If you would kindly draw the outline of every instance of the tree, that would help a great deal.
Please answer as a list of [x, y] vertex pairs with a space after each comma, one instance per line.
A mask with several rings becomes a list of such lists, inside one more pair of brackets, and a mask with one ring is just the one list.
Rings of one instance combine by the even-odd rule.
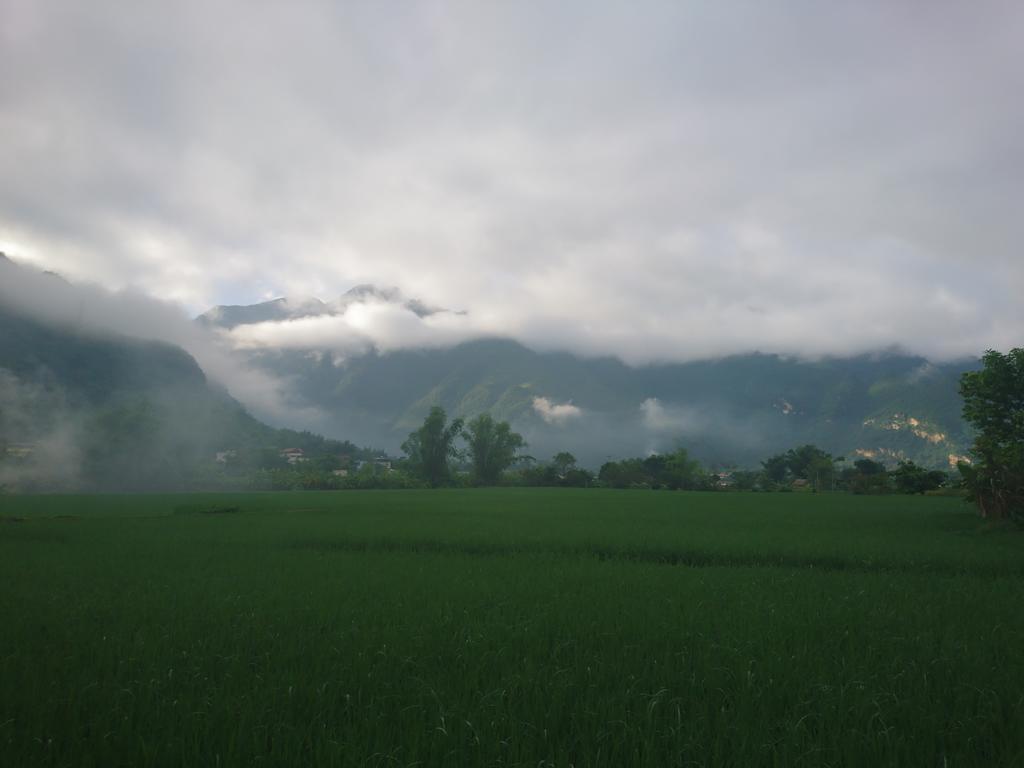
[[885, 465], [867, 458], [854, 460], [853, 467], [843, 470], [842, 479], [847, 489], [856, 494], [883, 494], [892, 491], [889, 474], [886, 470]]
[[832, 483], [835, 470], [833, 457], [812, 444], [807, 444], [788, 451], [784, 454], [778, 454], [762, 462], [763, 472], [769, 482], [783, 485], [790, 477], [808, 480], [815, 491], [822, 487], [829, 487]]
[[489, 415], [485, 413], [470, 421], [467, 427], [467, 439], [472, 462], [474, 479], [479, 483], [489, 485], [496, 484], [502, 472], [516, 460], [518, 451], [527, 445], [521, 435], [512, 431], [507, 421], [497, 422]]
[[587, 487], [591, 485], [594, 479], [593, 474], [587, 470], [575, 467], [568, 470], [560, 480], [560, 484], [567, 487]]
[[762, 472], [769, 482], [776, 484], [781, 484], [786, 481], [789, 473], [789, 465], [785, 454], [779, 454], [770, 457], [762, 462]]
[[644, 461], [638, 458], [632, 458], [616, 462], [608, 461], [600, 467], [598, 478], [603, 486], [613, 488], [651, 488], [650, 477], [645, 470]]
[[751, 470], [733, 470], [731, 474], [731, 487], [736, 490], [741, 491], [748, 491], [758, 489], [760, 486], [762, 478], [762, 472]]
[[697, 460], [691, 458], [686, 450], [679, 447], [676, 451], [666, 457], [667, 483], [668, 487], [673, 489], [694, 490], [706, 489], [711, 487], [709, 477]]
[[854, 467], [857, 473], [866, 477], [881, 475], [885, 473], [885, 465], [867, 458], [862, 458], [854, 461]]
[[554, 456], [551, 463], [559, 477], [564, 477], [568, 472], [576, 467], [577, 460], [573, 454], [563, 451]]
[[976, 502], [982, 517], [1024, 519], [1024, 349], [1016, 348], [1005, 354], [990, 350], [983, 356], [981, 370], [964, 373], [960, 382], [960, 393], [964, 400], [963, 417], [978, 430], [971, 452], [974, 461], [970, 467], [962, 467], [961, 472], [972, 499]]
[[787, 451], [786, 458], [790, 470], [795, 477], [808, 480], [815, 491], [831, 484], [834, 468], [833, 457], [813, 444], [807, 444]]
[[439, 406], [433, 406], [420, 429], [411, 433], [401, 447], [407, 456], [411, 470], [434, 488], [450, 481], [449, 461], [460, 456], [455, 441], [462, 432], [464, 420], [457, 418], [448, 425], [446, 412]]
[[911, 494], [923, 494], [927, 491], [938, 489], [946, 480], [946, 473], [939, 470], [928, 470], [917, 465], [913, 461], [907, 460], [900, 462], [896, 470], [890, 473], [895, 487], [900, 493]]
[[621, 488], [663, 488], [673, 490], [706, 490], [712, 487], [711, 479], [698, 462], [690, 457], [685, 449], [681, 448], [670, 454], [653, 454], [643, 459], [637, 458], [624, 459], [618, 462], [606, 462], [600, 469], [598, 478], [604, 487]]

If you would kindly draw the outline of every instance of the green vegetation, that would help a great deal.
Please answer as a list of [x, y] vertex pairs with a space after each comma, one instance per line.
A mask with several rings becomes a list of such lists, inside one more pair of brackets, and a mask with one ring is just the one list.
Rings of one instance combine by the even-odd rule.
[[597, 485], [595, 476], [588, 470], [578, 467], [575, 456], [567, 451], [558, 452], [549, 462], [538, 462], [532, 457], [520, 457], [521, 466], [503, 477], [507, 484], [529, 487], [570, 487], [579, 488]]
[[908, 460], [902, 460], [890, 471], [883, 463], [863, 458], [855, 460], [852, 466], [845, 466], [845, 457], [834, 457], [813, 445], [805, 445], [770, 457], [763, 462], [760, 473], [737, 473], [743, 480], [733, 485], [740, 489], [782, 490], [795, 486], [803, 485], [814, 491], [823, 490], [849, 491], [856, 494], [884, 494], [888, 493], [921, 494], [937, 490], [945, 486], [951, 491], [957, 484], [948, 473], [940, 470], [929, 470]]
[[1024, 668], [1019, 651], [1024, 641], [1024, 539], [1015, 531], [990, 528], [954, 498], [836, 494], [741, 494], [499, 489], [384, 492], [129, 496], [0, 496], [0, 765], [328, 765], [354, 766], [1011, 765], [1024, 754]]
[[[374, 352], [351, 358], [340, 371], [327, 356], [277, 355], [265, 359], [273, 371], [297, 383], [306, 399], [322, 408], [330, 421], [326, 431], [376, 443], [388, 436], [396, 443], [420, 424], [432, 405], [441, 405], [451, 417], [469, 418], [486, 411], [496, 419], [508, 421], [529, 437], [534, 453], [548, 455], [564, 448], [573, 452], [585, 466], [597, 468], [610, 453], [615, 457], [642, 454], [652, 437], [638, 427], [637, 408], [646, 398], [657, 398], [666, 406], [677, 404], [705, 414], [712, 425], [738, 424], [742, 430], [711, 429], [689, 437], [685, 444], [702, 462], [753, 465], [766, 456], [809, 441], [836, 455], [851, 454], [857, 447], [912, 460], [930, 468], [948, 466], [948, 454], [963, 454], [971, 442], [960, 413], [957, 383], [962, 372], [976, 367], [976, 360], [932, 364], [921, 358], [896, 355], [870, 355], [809, 361], [754, 354], [677, 364], [630, 367], [618, 360], [536, 352], [507, 339], [484, 339], [441, 349]], [[535, 396], [578, 405], [587, 414], [570, 443], [566, 441], [567, 428], [546, 425], [534, 409]], [[617, 445], [610, 452], [600, 438], [614, 433]], [[667, 450], [677, 435], [668, 434], [658, 449]], [[596, 422], [605, 427], [600, 433], [582, 429]], [[923, 432], [943, 438], [934, 441], [922, 436]], [[899, 429], [888, 428], [900, 416]], [[355, 432], [352, 425], [367, 425]]]
[[277, 473], [290, 467], [281, 450], [299, 449], [308, 470], [316, 467], [329, 474], [342, 455], [352, 461], [372, 459], [377, 452], [305, 432], [273, 428], [258, 421], [224, 391], [209, 383], [197, 363], [184, 351], [171, 345], [120, 338], [102, 338], [18, 316], [0, 308], [0, 471], [0, 487], [18, 491], [164, 491], [274, 487]]
[[927, 492], [936, 490], [945, 484], [948, 478], [946, 473], [936, 470], [930, 470], [917, 466], [913, 461], [901, 461], [895, 470], [889, 473], [897, 492], [912, 494], [916, 493], [923, 494]]
[[525, 447], [526, 443], [521, 435], [512, 431], [507, 421], [497, 422], [488, 414], [484, 413], [468, 422], [466, 434], [474, 479], [482, 485], [497, 485], [501, 475], [517, 459], [519, 450]]
[[[433, 406], [420, 428], [410, 433], [402, 446], [407, 458], [402, 462], [403, 469], [412, 478], [434, 488], [455, 484], [451, 464], [469, 458], [470, 478], [476, 485], [498, 485], [502, 480], [502, 474], [519, 458], [518, 453], [526, 444], [521, 435], [512, 431], [508, 422], [496, 422], [491, 415], [486, 413], [476, 416], [466, 425], [458, 418], [447, 424], [447, 413], [439, 406]], [[461, 437], [465, 438], [466, 449], [460, 449], [456, 442]]]
[[815, 490], [822, 490], [835, 486], [836, 461], [831, 455], [814, 445], [807, 444], [778, 455], [770, 457], [762, 463], [763, 472], [768, 482], [779, 484], [785, 484], [797, 480], [805, 481]]
[[434, 405], [431, 409], [422, 426], [410, 434], [402, 446], [410, 469], [432, 487], [436, 487], [449, 483], [451, 476], [449, 463], [460, 454], [455, 442], [462, 433], [463, 419], [455, 419], [449, 424], [443, 408]]
[[971, 452], [975, 459], [973, 466], [962, 462], [960, 468], [972, 497], [977, 503], [983, 517], [1011, 518], [1024, 522], [1024, 349], [1018, 347], [1005, 355], [991, 350], [983, 357], [983, 370], [963, 374], [960, 390], [964, 400], [964, 418], [978, 430]]
[[687, 490], [710, 490], [713, 486], [713, 480], [697, 461], [693, 460], [685, 449], [677, 449], [674, 453], [665, 455], [654, 454], [643, 459], [636, 458], [615, 462], [606, 462], [599, 471], [598, 479], [605, 487], [616, 488]]

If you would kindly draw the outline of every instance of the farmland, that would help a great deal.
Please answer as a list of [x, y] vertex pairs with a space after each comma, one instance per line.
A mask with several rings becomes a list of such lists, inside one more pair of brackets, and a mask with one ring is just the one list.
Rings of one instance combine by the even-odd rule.
[[516, 489], [169, 496], [0, 496], [0, 765], [338, 765], [343, 766], [1024, 765], [1024, 533], [987, 527], [957, 498]]

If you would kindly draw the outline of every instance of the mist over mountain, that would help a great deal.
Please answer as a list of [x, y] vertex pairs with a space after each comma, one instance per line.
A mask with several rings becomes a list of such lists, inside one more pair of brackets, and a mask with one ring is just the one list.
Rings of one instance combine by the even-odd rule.
[[[210, 379], [192, 354], [176, 344], [150, 337], [161, 319], [165, 336], [191, 338], [160, 305], [136, 297], [128, 299], [69, 283], [54, 275], [40, 274], [0, 260], [0, 487], [39, 491], [84, 490], [125, 491], [183, 490], [208, 485], [217, 454], [227, 452], [250, 468], [259, 466], [266, 451], [276, 460], [278, 448], [301, 445], [311, 456], [357, 449], [310, 434], [272, 427], [258, 420], [218, 382]], [[235, 381], [244, 377], [274, 381], [226, 357], [211, 340], [196, 344], [214, 369]], [[123, 333], [115, 329], [121, 320], [127, 321]]]
[[302, 299], [279, 298], [252, 305], [217, 306], [196, 318], [200, 324], [218, 328], [231, 329], [238, 326], [267, 322], [277, 322], [312, 317], [344, 315], [353, 305], [374, 302], [399, 306], [421, 318], [449, 310], [431, 307], [416, 298], [407, 299], [397, 287], [382, 288], [371, 284], [362, 284], [353, 287], [333, 301], [323, 301], [314, 297]]
[[0, 447], [26, 453], [22, 461], [0, 464], [0, 484], [31, 490], [152, 490], [184, 488], [193, 469], [225, 448], [248, 442], [253, 434], [267, 430], [224, 391], [210, 384], [194, 359], [179, 348], [165, 343], [83, 334], [70, 327], [52, 326], [0, 309]]
[[[702, 460], [716, 466], [754, 466], [768, 455], [809, 441], [849, 460], [863, 455], [892, 463], [903, 456], [930, 466], [947, 467], [966, 451], [971, 439], [960, 416], [959, 375], [977, 362], [937, 362], [892, 350], [853, 357], [798, 358], [764, 354], [734, 355], [699, 361], [631, 366], [619, 359], [533, 349], [512, 339], [452, 331], [465, 314], [427, 306], [397, 289], [361, 285], [330, 301], [282, 298], [258, 304], [216, 307], [189, 323], [173, 307], [136, 295], [112, 293], [0, 261], [0, 371], [5, 377], [6, 440], [46, 442], [61, 423], [84, 435], [102, 410], [118, 411], [124, 423], [153, 416], [130, 410], [143, 402], [162, 422], [159, 456], [176, 456], [177, 466], [195, 465], [195, 458], [251, 444], [285, 445], [280, 428], [310, 430], [336, 440], [376, 446], [395, 454], [432, 405], [441, 405], [453, 416], [472, 417], [484, 411], [507, 421], [529, 441], [529, 453], [543, 460], [565, 449], [594, 469], [607, 459], [686, 447]], [[174, 486], [174, 471], [147, 476], [146, 487]], [[66, 460], [49, 463], [78, 472], [82, 450], [77, 444]], [[111, 485], [119, 470], [110, 470], [102, 484]], [[94, 464], [90, 477], [102, 475]]]
[[395, 449], [435, 403], [453, 415], [469, 417], [485, 411], [509, 422], [529, 440], [531, 453], [541, 458], [568, 449], [592, 467], [609, 458], [667, 450], [682, 445], [705, 461], [723, 465], [753, 465], [771, 453], [810, 441], [838, 455], [871, 457], [892, 462], [904, 456], [929, 465], [947, 467], [966, 451], [970, 439], [960, 415], [959, 374], [977, 364], [971, 361], [933, 363], [924, 358], [891, 350], [870, 355], [811, 359], [754, 354], [683, 363], [630, 366], [613, 357], [584, 358], [565, 352], [541, 352], [509, 339], [481, 338], [427, 348], [401, 348], [394, 339], [383, 351], [359, 329], [346, 324], [345, 311], [364, 303], [402, 308], [401, 294], [370, 290], [340, 311], [318, 313], [335, 317], [329, 333], [307, 334], [308, 303], [280, 301], [248, 307], [217, 308], [201, 316], [200, 323], [220, 325], [242, 340], [247, 319], [266, 339], [288, 338], [289, 344], [240, 345], [250, 364], [289, 382], [294, 405], [315, 408], [324, 415], [316, 428], [328, 434]]

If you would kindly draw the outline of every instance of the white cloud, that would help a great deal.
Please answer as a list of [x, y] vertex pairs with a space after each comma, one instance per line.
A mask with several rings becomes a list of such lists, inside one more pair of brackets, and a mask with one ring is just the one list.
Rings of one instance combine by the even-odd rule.
[[320, 336], [338, 347], [349, 334], [389, 347], [442, 344], [500, 332], [539, 348], [617, 355], [634, 364], [740, 352], [853, 353], [897, 344], [939, 359], [1017, 344], [1024, 317], [1023, 239], [1024, 157], [1018, 150], [1024, 110], [1019, 52], [1024, 33], [1024, 6], [1011, 2], [936, 5], [922, 25], [919, 9], [897, 3], [818, 4], [640, 3], [486, 4], [439, 0], [394, 9], [381, 4], [184, 2], [161, 5], [99, 1], [71, 6], [52, 0], [3, 0], [0, 17], [0, 239], [16, 257], [112, 288], [128, 288], [200, 311], [215, 303], [251, 303], [267, 295], [337, 295], [355, 282], [393, 284], [433, 305], [466, 308], [470, 315], [424, 323], [371, 307], [364, 318], [251, 331], [246, 344]]
[[451, 312], [437, 312], [422, 318], [406, 307], [382, 301], [371, 300], [351, 304], [341, 314], [325, 314], [278, 321], [270, 321], [237, 326], [225, 333], [236, 348], [247, 349], [255, 348], [328, 350], [343, 356], [364, 353], [372, 347], [384, 353], [405, 348], [424, 348], [448, 346], [485, 335], [486, 331], [475, 327], [467, 316]]
[[706, 420], [701, 418], [698, 412], [678, 405], [670, 407], [663, 405], [658, 398], [647, 398], [641, 403], [640, 408], [644, 427], [653, 432], [683, 433], [690, 432], [703, 428], [707, 426]]
[[208, 377], [223, 386], [257, 415], [274, 423], [302, 427], [315, 426], [323, 417], [316, 409], [297, 406], [289, 399], [287, 382], [253, 367], [187, 317], [180, 306], [171, 302], [160, 302], [137, 291], [128, 290], [112, 292], [95, 285], [71, 283], [59, 277], [42, 273], [30, 268], [0, 262], [0, 306], [47, 323], [67, 328], [80, 333], [163, 341], [183, 348], [192, 355]]
[[582, 416], [582, 410], [570, 402], [564, 403], [554, 403], [549, 398], [537, 396], [533, 400], [533, 408], [546, 423], [554, 425], [562, 426], [571, 421], [578, 419]]

